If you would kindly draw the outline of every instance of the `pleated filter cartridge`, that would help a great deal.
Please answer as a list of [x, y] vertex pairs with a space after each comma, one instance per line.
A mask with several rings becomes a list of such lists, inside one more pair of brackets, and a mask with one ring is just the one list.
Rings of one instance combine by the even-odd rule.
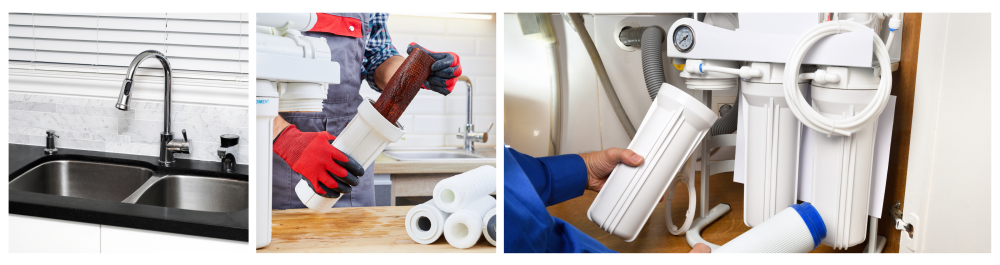
[[493, 209], [486, 213], [483, 219], [483, 236], [494, 246], [496, 246], [496, 208]]
[[476, 244], [479, 240], [482, 234], [483, 224], [482, 220], [488, 212], [496, 207], [496, 200], [490, 196], [483, 196], [467, 204], [461, 209], [457, 211], [447, 218], [444, 229], [444, 234], [449, 244], [457, 248], [468, 248]]
[[483, 166], [440, 181], [435, 187], [432, 200], [411, 208], [406, 217], [405, 224], [408, 235], [416, 242], [423, 244], [432, 244], [443, 234], [450, 245], [458, 248], [468, 248], [476, 244], [482, 235], [495, 246], [496, 231], [495, 227], [496, 219], [495, 215], [496, 201], [490, 194], [496, 191], [496, 168], [491, 166]]
[[433, 201], [429, 201], [413, 207], [407, 214], [405, 221], [405, 227], [408, 235], [416, 242], [422, 244], [430, 244], [438, 240], [443, 233], [445, 220], [452, 214], [444, 212], [437, 208]]
[[455, 212], [462, 208], [467, 204], [480, 197], [484, 196], [488, 196], [496, 190], [496, 168], [489, 166], [482, 166], [477, 168], [449, 178], [442, 180], [435, 186], [433, 194], [433, 200], [440, 210], [447, 212]]

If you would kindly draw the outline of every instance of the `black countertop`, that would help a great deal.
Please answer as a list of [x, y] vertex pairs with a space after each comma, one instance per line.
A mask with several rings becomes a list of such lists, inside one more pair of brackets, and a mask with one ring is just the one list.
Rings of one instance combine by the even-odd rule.
[[[141, 229], [248, 242], [249, 236], [249, 209], [232, 212], [208, 212], [80, 198], [30, 192], [9, 189], [9, 213], [48, 218]], [[160, 166], [156, 157], [59, 148], [58, 153], [53, 155], [45, 155], [43, 151], [44, 147], [14, 144], [9, 144], [9, 181], [38, 165], [49, 161], [66, 160], [100, 162], [136, 166], [150, 169], [159, 174], [185, 174], [248, 181], [249, 166], [237, 164], [236, 173], [228, 173], [221, 171], [221, 163], [182, 159], [177, 159], [175, 165], [168, 167]]]

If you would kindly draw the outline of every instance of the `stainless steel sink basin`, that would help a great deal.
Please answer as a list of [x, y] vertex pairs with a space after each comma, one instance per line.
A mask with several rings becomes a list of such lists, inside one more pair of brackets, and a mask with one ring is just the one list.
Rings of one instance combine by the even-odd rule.
[[150, 169], [138, 167], [104, 163], [60, 160], [43, 163], [31, 169], [9, 182], [9, 189], [16, 190], [72, 197], [112, 201], [121, 201], [127, 198], [153, 176], [154, 172]]
[[394, 150], [390, 151], [384, 151], [384, 154], [399, 161], [419, 161], [442, 160], [492, 160], [495, 158], [488, 158], [472, 154], [465, 153], [460, 151], [433, 151], [423, 150], [417, 151], [405, 150]]
[[204, 177], [177, 175], [170, 175], [158, 179], [147, 185], [148, 187], [128, 199], [126, 203], [132, 202], [140, 204], [200, 211], [223, 212], [230, 212], [248, 209], [248, 183], [244, 181]]

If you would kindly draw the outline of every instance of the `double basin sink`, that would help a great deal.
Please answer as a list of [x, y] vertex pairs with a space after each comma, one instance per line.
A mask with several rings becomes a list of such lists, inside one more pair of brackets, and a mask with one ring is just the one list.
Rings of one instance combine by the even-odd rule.
[[55, 160], [42, 163], [19, 175], [9, 182], [9, 189], [37, 193], [124, 203], [129, 204], [146, 205], [197, 211], [214, 212], [234, 212], [248, 208], [248, 182], [223, 178], [189, 175], [159, 174], [148, 168], [143, 167], [110, 163], [72, 160]]

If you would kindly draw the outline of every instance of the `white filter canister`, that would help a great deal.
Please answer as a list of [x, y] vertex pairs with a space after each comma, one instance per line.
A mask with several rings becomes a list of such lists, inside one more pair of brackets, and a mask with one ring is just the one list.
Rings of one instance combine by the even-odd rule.
[[[373, 106], [370, 99], [361, 103], [358, 109], [358, 113], [348, 124], [332, 145], [344, 153], [354, 158], [357, 162], [366, 167], [370, 166], [387, 145], [398, 140], [404, 135], [404, 131], [384, 118]], [[316, 194], [306, 181], [300, 180], [295, 187], [295, 191], [300, 200], [310, 209], [320, 212], [327, 212], [340, 198], [328, 198]]]
[[273, 160], [271, 139], [273, 135], [273, 120], [278, 114], [279, 97], [275, 87], [267, 80], [256, 80], [256, 120], [255, 124], [257, 152], [255, 161], [256, 173], [256, 216], [256, 248], [266, 247], [271, 242], [271, 231], [272, 217], [271, 213], [272, 201], [272, 164]]
[[[791, 111], [784, 97], [783, 85], [779, 83], [757, 83], [742, 81], [742, 94], [748, 104], [745, 115], [746, 137], [744, 152], [745, 183], [744, 188], [744, 224], [753, 228], [791, 205], [796, 204], [798, 179], [798, 164], [801, 123]], [[808, 83], [801, 83], [799, 88], [808, 88]]]
[[406, 216], [405, 223], [405, 228], [411, 239], [420, 244], [431, 244], [438, 240], [443, 233], [444, 229], [444, 223], [451, 213], [446, 213], [437, 208], [432, 201], [428, 201], [410, 209]]
[[636, 168], [622, 164], [617, 165], [604, 186], [588, 210], [588, 217], [603, 229], [630, 242], [635, 239], [649, 217], [658, 201], [664, 194], [684, 162], [693, 152], [718, 117], [705, 105], [681, 90], [669, 84], [664, 83], [628, 148], [645, 157], [644, 163]]
[[[863, 242], [866, 238], [871, 178], [877, 118], [864, 128], [847, 137], [834, 135], [828, 136], [826, 132], [822, 132], [811, 130], [813, 142], [812, 198], [811, 202], [820, 212], [830, 234], [822, 243], [837, 249], [845, 249]], [[813, 106], [823, 115], [833, 119], [844, 119], [861, 111], [874, 97], [876, 90], [861, 90], [826, 88], [812, 85]]]
[[722, 246], [712, 251], [712, 253], [805, 253], [815, 249], [827, 234], [826, 226], [818, 211], [808, 202], [787, 207], [777, 214]]

